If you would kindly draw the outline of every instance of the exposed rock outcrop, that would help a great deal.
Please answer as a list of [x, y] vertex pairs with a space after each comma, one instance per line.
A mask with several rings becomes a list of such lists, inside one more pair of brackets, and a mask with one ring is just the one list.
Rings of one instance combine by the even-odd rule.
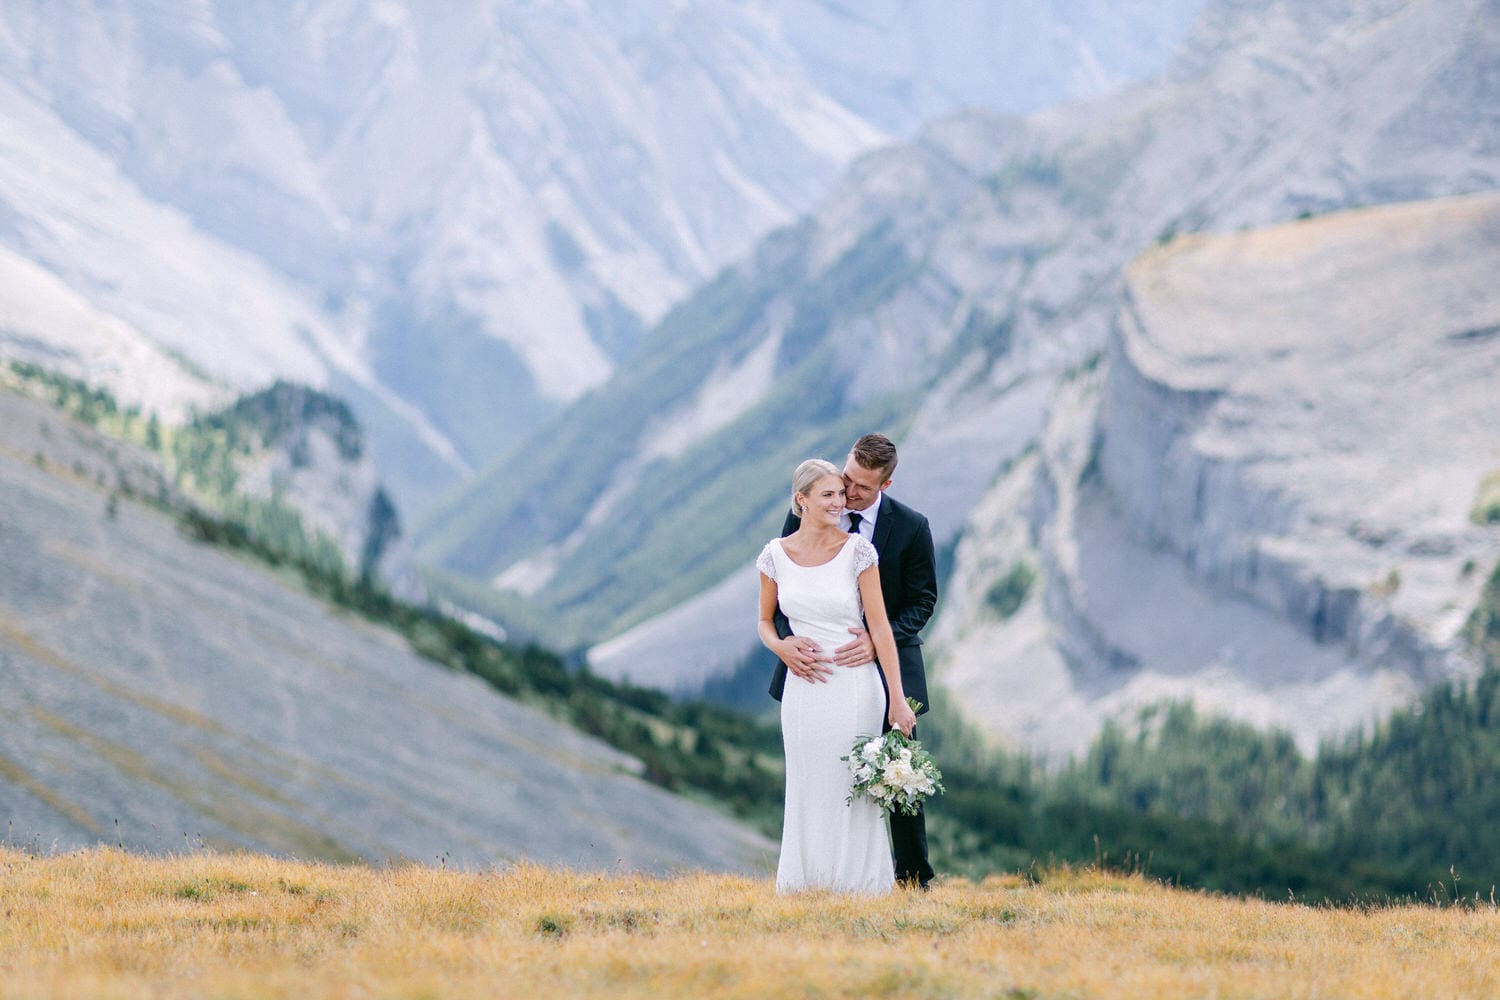
[[[1039, 451], [1009, 471], [976, 510], [965, 533], [939, 635], [944, 683], [971, 715], [1004, 736], [1056, 752], [1079, 748], [1104, 717], [1160, 697], [1194, 697], [1247, 720], [1291, 728], [1306, 745], [1370, 719], [1434, 681], [1475, 667], [1459, 633], [1489, 567], [1500, 557], [1500, 528], [1474, 515], [1482, 481], [1500, 465], [1500, 289], [1492, 279], [1500, 256], [1500, 194], [1358, 210], [1234, 235], [1182, 238], [1147, 252], [1132, 265], [1107, 361], [1099, 370], [1061, 383]], [[1005, 567], [1025, 560], [1039, 567], [1039, 583], [1014, 617], [1003, 621], [984, 596]]]
[[282, 503], [297, 511], [308, 533], [321, 533], [338, 547], [348, 572], [380, 582], [402, 600], [420, 601], [426, 598], [409, 544], [405, 541], [397, 512], [382, 485], [363, 430], [344, 402], [306, 387], [279, 381], [268, 389], [246, 396], [219, 413], [202, 419], [207, 423], [234, 427], [236, 438], [253, 439], [254, 447], [236, 459], [240, 469], [237, 488], [248, 496]]

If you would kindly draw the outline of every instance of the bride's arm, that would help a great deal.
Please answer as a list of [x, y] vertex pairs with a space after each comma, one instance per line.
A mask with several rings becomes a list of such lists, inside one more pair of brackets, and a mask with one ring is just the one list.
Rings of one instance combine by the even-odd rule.
[[898, 653], [882, 595], [878, 567], [872, 565], [859, 574], [858, 582], [869, 633], [874, 645], [880, 667], [884, 676], [888, 693], [888, 720], [893, 728], [909, 735], [917, 722], [915, 715], [907, 704], [900, 674]]
[[762, 573], [760, 579], [759, 619], [757, 626], [758, 635], [763, 644], [774, 653], [779, 653], [778, 647], [781, 640], [775, 625], [775, 616], [778, 609], [778, 590], [776, 582]]

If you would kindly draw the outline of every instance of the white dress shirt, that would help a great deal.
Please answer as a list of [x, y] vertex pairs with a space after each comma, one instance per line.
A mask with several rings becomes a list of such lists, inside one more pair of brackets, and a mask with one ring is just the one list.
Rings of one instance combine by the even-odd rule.
[[859, 525], [858, 533], [873, 544], [874, 529], [884, 491], [880, 491], [867, 509], [863, 511], [846, 511], [841, 515], [840, 522], [841, 529], [847, 532], [851, 523], [849, 517], [850, 513], [859, 513], [862, 519]]

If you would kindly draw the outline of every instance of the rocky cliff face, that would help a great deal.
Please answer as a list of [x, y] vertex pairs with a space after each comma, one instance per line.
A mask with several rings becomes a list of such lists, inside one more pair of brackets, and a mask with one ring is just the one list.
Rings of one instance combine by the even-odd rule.
[[1492, 561], [1494, 534], [1469, 522], [1483, 478], [1500, 455], [1500, 290], [1491, 279], [1500, 255], [1500, 198], [1489, 195], [1352, 212], [1239, 237], [1179, 241], [1133, 266], [1103, 410], [1101, 472], [1127, 517], [1149, 538], [1179, 553], [1197, 577], [1249, 596], [1320, 641], [1428, 680], [1442, 673], [1414, 632], [1448, 644], [1477, 596], [1478, 580], [1462, 566]]
[[[956, 554], [956, 567], [936, 639], [944, 684], [969, 715], [1008, 739], [1056, 752], [1078, 749], [1104, 718], [1163, 697], [1192, 698], [1233, 716], [1292, 729], [1306, 745], [1370, 720], [1435, 681], [1474, 670], [1478, 663], [1459, 635], [1487, 572], [1500, 556], [1500, 530], [1481, 509], [1482, 484], [1500, 462], [1500, 291], [1492, 277], [1500, 252], [1500, 194], [1348, 212], [1236, 235], [1179, 238], [1133, 263], [1105, 365], [1061, 384], [1040, 447], [1003, 477], [975, 512]], [[1018, 604], [1003, 606], [994, 584], [1017, 564], [1035, 568], [1035, 582]]]
[[199, 422], [235, 428], [236, 437], [254, 445], [233, 459], [237, 467], [236, 491], [239, 495], [286, 505], [298, 513], [305, 531], [333, 541], [345, 567], [353, 575], [378, 581], [400, 599], [420, 603], [425, 597], [410, 545], [405, 540], [397, 512], [382, 485], [364, 433], [346, 404], [319, 392], [280, 381], [267, 390], [244, 397], [228, 408]]

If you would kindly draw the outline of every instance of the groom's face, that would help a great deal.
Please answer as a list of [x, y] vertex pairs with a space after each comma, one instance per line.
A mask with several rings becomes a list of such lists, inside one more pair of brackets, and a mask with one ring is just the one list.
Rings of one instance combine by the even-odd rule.
[[884, 476], [884, 470], [873, 470], [863, 467], [852, 454], [847, 459], [843, 471], [843, 476], [846, 492], [846, 509], [853, 511], [864, 511], [873, 503], [879, 493], [885, 490], [892, 481]]

